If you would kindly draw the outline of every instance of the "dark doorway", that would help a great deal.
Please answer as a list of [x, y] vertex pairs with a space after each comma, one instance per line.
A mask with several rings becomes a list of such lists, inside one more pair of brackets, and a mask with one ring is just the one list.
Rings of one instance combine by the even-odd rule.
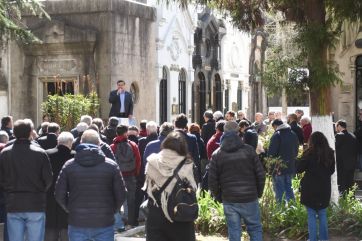
[[160, 113], [159, 119], [160, 117], [160, 125], [165, 122], [167, 121], [167, 81], [167, 71], [166, 67], [163, 67], [163, 71], [162, 78], [160, 82], [159, 95], [159, 101]]
[[356, 60], [356, 113], [357, 117], [356, 120], [356, 127], [358, 127], [362, 125], [362, 55], [360, 56], [358, 56]]
[[187, 114], [186, 111], [186, 73], [184, 69], [181, 69], [180, 73], [179, 74], [179, 109], [179, 113], [182, 113]]
[[216, 74], [215, 77], [215, 110], [213, 111], [218, 111], [216, 110], [222, 111], [222, 105], [223, 97], [222, 88], [221, 79], [219, 74]]

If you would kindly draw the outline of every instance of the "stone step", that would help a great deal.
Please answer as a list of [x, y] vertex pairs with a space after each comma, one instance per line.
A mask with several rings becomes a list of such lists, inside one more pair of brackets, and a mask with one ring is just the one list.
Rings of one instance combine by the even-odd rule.
[[362, 180], [362, 172], [358, 171], [356, 171], [354, 177], [355, 180]]

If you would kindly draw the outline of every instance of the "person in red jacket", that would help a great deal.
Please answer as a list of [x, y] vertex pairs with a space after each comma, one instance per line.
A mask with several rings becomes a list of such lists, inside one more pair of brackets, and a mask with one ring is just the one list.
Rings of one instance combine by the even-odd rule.
[[215, 127], [216, 131], [216, 132], [210, 139], [207, 144], [207, 148], [206, 146], [208, 160], [210, 160], [213, 152], [220, 146], [220, 139], [223, 134], [225, 121], [222, 120], [217, 122]]
[[136, 217], [135, 212], [135, 203], [136, 181], [136, 176], [139, 174], [141, 166], [141, 158], [139, 150], [137, 145], [132, 141], [128, 140], [128, 126], [124, 125], [118, 125], [116, 130], [117, 136], [113, 142], [111, 148], [116, 158], [117, 163], [120, 167], [125, 183], [127, 190], [127, 195], [128, 217], [127, 224], [133, 227], [137, 225], [137, 221], [138, 217]]
[[310, 137], [312, 132], [312, 128], [310, 118], [308, 117], [302, 117], [300, 121], [303, 131], [303, 144], [308, 143]]

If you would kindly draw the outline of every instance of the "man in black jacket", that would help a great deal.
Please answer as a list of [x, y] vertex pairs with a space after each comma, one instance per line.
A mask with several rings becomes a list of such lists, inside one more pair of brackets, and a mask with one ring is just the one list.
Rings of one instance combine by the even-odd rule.
[[265, 179], [265, 173], [262, 165], [258, 158], [254, 149], [250, 146], [242, 143], [238, 135], [238, 124], [234, 121], [228, 121], [224, 126], [224, 134], [221, 139], [221, 146], [213, 154], [210, 162], [209, 177], [209, 189], [214, 197], [223, 202], [225, 216], [227, 221], [229, 240], [234, 241], [241, 239], [241, 218], [247, 227], [247, 231], [251, 240], [262, 241], [262, 227], [260, 219], [258, 200], [263, 194]]
[[45, 150], [49, 149], [54, 148], [57, 146], [57, 138], [60, 132], [60, 127], [57, 123], [51, 122], [53, 123], [49, 123], [47, 129], [47, 134], [44, 136], [38, 138], [37, 141], [40, 146]]
[[65, 163], [58, 178], [55, 189], [55, 196], [58, 203], [69, 213], [68, 224], [68, 232], [70, 240], [93, 240], [97, 236], [97, 240], [114, 241], [114, 234], [113, 227], [115, 210], [119, 210], [125, 199], [126, 192], [124, 182], [117, 163], [110, 159], [105, 157], [99, 148], [100, 139], [98, 133], [93, 130], [86, 130], [82, 136], [81, 143], [78, 147], [74, 158]]
[[272, 174], [275, 196], [278, 203], [282, 203], [284, 197], [286, 201], [294, 200], [295, 198], [292, 188], [292, 179], [295, 173], [295, 164], [298, 153], [299, 142], [297, 136], [291, 129], [289, 125], [284, 123], [281, 120], [277, 119], [273, 121], [272, 126], [275, 130], [275, 131], [271, 138], [268, 152], [268, 156], [280, 159], [281, 163], [277, 164], [273, 167]]
[[32, 123], [27, 120], [17, 120], [14, 125], [14, 134], [16, 138], [14, 144], [4, 148], [0, 156], [0, 180], [1, 188], [6, 192], [7, 229], [10, 241], [19, 241], [27, 239], [33, 241], [44, 241], [45, 218], [46, 196], [46, 192], [52, 183], [52, 173], [49, 160], [44, 150], [30, 141], [32, 129]]
[[256, 131], [253, 126], [250, 126], [248, 122], [244, 120], [241, 120], [239, 123], [240, 132], [239, 135], [244, 143], [249, 145], [253, 147], [256, 150], [258, 142], [258, 135]]
[[299, 143], [299, 145], [303, 145], [304, 139], [303, 131], [302, 127], [298, 124], [298, 118], [296, 114], [293, 113], [288, 115], [287, 123], [289, 124], [292, 131], [297, 135]]
[[343, 193], [347, 191], [353, 186], [354, 178], [354, 171], [356, 167], [357, 161], [357, 141], [355, 136], [351, 133], [347, 131], [347, 124], [345, 120], [340, 120], [336, 122], [336, 129], [337, 133], [335, 137], [336, 145], [336, 152], [337, 174], [337, 181], [339, 188], [339, 192]]
[[203, 116], [204, 118], [205, 123], [202, 125], [201, 136], [204, 142], [205, 143], [207, 144], [209, 140], [215, 133], [215, 121], [213, 118], [213, 112], [210, 110], [206, 110], [208, 111], [205, 111]]
[[50, 149], [46, 150], [47, 155], [48, 154], [52, 168], [53, 174], [53, 182], [47, 193], [46, 221], [45, 240], [48, 241], [68, 241], [67, 226], [68, 228], [67, 214], [63, 208], [56, 202], [54, 195], [55, 183], [62, 168], [66, 161], [71, 160], [74, 156], [75, 152], [71, 150], [72, 144], [74, 139], [73, 135], [69, 132], [62, 132], [58, 137], [58, 143], [57, 147]]

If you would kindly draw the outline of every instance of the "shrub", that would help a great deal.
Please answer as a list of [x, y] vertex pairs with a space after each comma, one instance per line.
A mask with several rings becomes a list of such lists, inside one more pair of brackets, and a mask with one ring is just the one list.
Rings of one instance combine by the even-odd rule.
[[222, 204], [214, 200], [209, 192], [199, 192], [198, 194], [199, 216], [195, 223], [196, 229], [200, 233], [209, 235], [216, 234], [220, 234], [225, 235], [227, 232], [226, 222], [223, 210]]
[[58, 123], [62, 128], [62, 130], [71, 130], [80, 120], [81, 115], [89, 114], [93, 117], [98, 116], [99, 110], [99, 101], [97, 93], [93, 91], [89, 95], [85, 96], [80, 94], [76, 95], [67, 94], [63, 96], [57, 95], [49, 95], [46, 101], [42, 103], [42, 109], [43, 113], [49, 115], [52, 121]]

